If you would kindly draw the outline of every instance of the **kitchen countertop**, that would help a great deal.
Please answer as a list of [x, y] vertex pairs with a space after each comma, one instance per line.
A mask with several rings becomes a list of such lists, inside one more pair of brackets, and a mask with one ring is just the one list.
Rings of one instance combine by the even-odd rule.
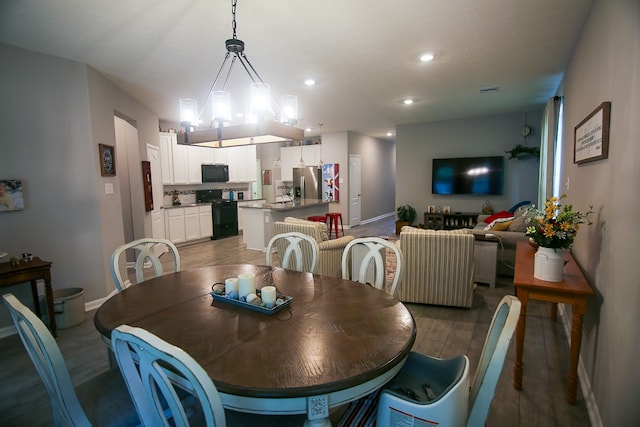
[[295, 205], [290, 202], [282, 203], [283, 202], [273, 203], [259, 202], [250, 204], [246, 204], [241, 207], [244, 209], [268, 209], [280, 211], [300, 209], [312, 206], [326, 205], [332, 202], [316, 199], [306, 199], [301, 201], [296, 201]]

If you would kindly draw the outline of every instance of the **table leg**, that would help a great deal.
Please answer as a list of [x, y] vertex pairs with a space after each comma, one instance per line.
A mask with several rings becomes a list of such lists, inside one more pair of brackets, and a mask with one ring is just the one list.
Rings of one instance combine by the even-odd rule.
[[37, 288], [37, 281], [35, 280], [31, 280], [31, 287], [33, 300], [36, 314], [39, 319], [42, 317], [41, 312], [38, 295]]
[[516, 358], [514, 372], [514, 389], [522, 390], [523, 360], [523, 350], [525, 333], [526, 323], [526, 311], [528, 299], [528, 292], [521, 289], [516, 289], [516, 296], [521, 302], [521, 308], [516, 331]]
[[54, 309], [53, 294], [51, 283], [51, 278], [50, 273], [48, 270], [44, 277], [45, 285], [45, 290], [47, 303], [47, 307], [49, 318], [49, 323], [51, 332], [54, 337], [57, 337], [55, 313]]
[[583, 321], [583, 317], [586, 310], [586, 300], [582, 300], [576, 302], [572, 307], [573, 314], [572, 319], [571, 339], [570, 358], [570, 363], [568, 377], [567, 393], [566, 398], [568, 403], [575, 404], [577, 397], [577, 371], [581, 345]]
[[556, 322], [557, 320], [557, 303], [551, 303], [550, 316], [551, 321]]
[[304, 424], [305, 427], [331, 427], [331, 422], [329, 418], [329, 410], [328, 395], [320, 395], [318, 396], [312, 396], [307, 398], [307, 419]]

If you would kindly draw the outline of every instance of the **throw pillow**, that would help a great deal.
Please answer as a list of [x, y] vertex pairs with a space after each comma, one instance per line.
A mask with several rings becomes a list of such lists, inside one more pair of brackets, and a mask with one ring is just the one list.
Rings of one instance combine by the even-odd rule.
[[512, 222], [513, 222], [513, 218], [508, 218], [506, 219], [496, 220], [494, 223], [493, 227], [490, 229], [493, 231], [504, 231], [508, 230]]
[[532, 204], [531, 203], [531, 201], [521, 201], [509, 209], [509, 213], [510, 211], [513, 215], [515, 213], [517, 209], [523, 206]]
[[509, 217], [507, 218], [499, 218], [495, 220], [484, 228], [485, 232], [490, 230], [495, 231], [503, 231], [507, 230], [510, 224], [514, 219], [514, 217]]
[[526, 222], [526, 217], [523, 215], [517, 217], [513, 220], [509, 226], [508, 231], [519, 232], [526, 232], [527, 227], [528, 225]]
[[497, 219], [513, 217], [512, 213], [508, 211], [500, 211], [484, 219], [484, 223], [490, 224], [496, 220]]

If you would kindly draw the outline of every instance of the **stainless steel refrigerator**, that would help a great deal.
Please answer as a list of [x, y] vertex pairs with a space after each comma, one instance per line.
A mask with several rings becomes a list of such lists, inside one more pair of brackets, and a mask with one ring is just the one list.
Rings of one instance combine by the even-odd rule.
[[314, 166], [309, 167], [299, 168], [293, 168], [293, 180], [294, 194], [297, 200], [314, 199], [323, 199], [322, 188], [322, 170]]

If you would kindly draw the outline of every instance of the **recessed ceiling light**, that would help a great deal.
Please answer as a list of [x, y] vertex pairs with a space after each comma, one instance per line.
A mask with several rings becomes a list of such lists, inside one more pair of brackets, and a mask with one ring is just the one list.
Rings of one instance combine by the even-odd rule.
[[393, 136], [393, 132], [388, 132], [385, 134], [389, 137]]
[[316, 84], [316, 81], [313, 79], [309, 78], [304, 81], [305, 85], [310, 86], [312, 86]]
[[434, 59], [434, 54], [430, 53], [426, 53], [420, 56], [420, 61], [423, 62], [428, 62]]
[[305, 131], [308, 132], [312, 131], [312, 128], [305, 128]]
[[408, 98], [403, 101], [403, 103], [406, 105], [410, 105], [414, 103], [414, 100], [409, 98]]

